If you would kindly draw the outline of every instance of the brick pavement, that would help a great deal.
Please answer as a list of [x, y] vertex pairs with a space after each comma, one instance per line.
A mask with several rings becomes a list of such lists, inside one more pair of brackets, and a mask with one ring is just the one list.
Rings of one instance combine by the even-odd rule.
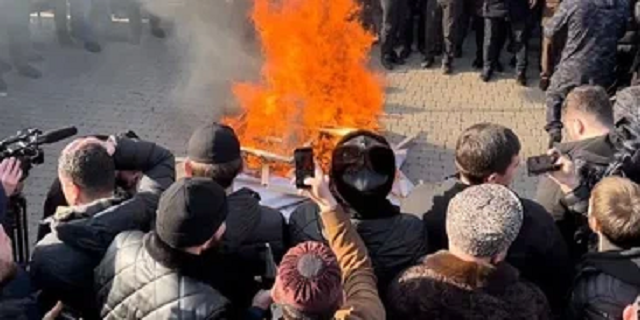
[[[163, 42], [146, 36], [139, 47], [120, 41], [106, 43], [104, 53], [91, 55], [78, 48], [60, 48], [55, 41], [50, 20], [34, 24], [33, 30], [36, 47], [46, 60], [38, 65], [46, 76], [39, 80], [28, 80], [11, 74], [5, 77], [11, 87], [9, 97], [0, 98], [0, 138], [26, 127], [39, 127], [45, 130], [76, 124], [81, 134], [100, 133], [112, 133], [132, 129], [145, 138], [164, 144], [178, 154], [182, 154], [191, 131], [196, 125], [222, 116], [228, 97], [228, 80], [226, 76], [209, 78], [208, 84], [194, 85], [191, 65], [183, 59], [190, 56], [181, 45], [183, 37], [172, 37]], [[387, 117], [383, 120], [389, 135], [394, 140], [406, 135], [418, 134], [404, 169], [413, 182], [424, 182], [424, 190], [429, 191], [445, 176], [453, 173], [452, 152], [458, 133], [475, 122], [490, 121], [506, 125], [514, 129], [523, 142], [524, 156], [543, 152], [545, 136], [540, 128], [544, 120], [543, 95], [536, 89], [523, 89], [516, 86], [514, 81], [503, 76], [488, 84], [480, 82], [476, 73], [471, 71], [469, 58], [456, 63], [456, 73], [449, 77], [441, 75], [438, 69], [422, 70], [418, 68], [419, 59], [415, 55], [408, 65], [388, 74]], [[31, 231], [35, 229], [46, 190], [55, 176], [56, 159], [64, 143], [45, 147], [46, 163], [34, 169], [28, 181], [26, 192], [31, 208]], [[226, 75], [225, 70], [241, 69], [244, 65], [221, 63], [216, 55], [207, 60], [211, 65], [198, 65], [198, 68], [211, 68], [211, 73]], [[520, 174], [514, 187], [521, 193], [530, 196], [534, 193], [535, 182]]]

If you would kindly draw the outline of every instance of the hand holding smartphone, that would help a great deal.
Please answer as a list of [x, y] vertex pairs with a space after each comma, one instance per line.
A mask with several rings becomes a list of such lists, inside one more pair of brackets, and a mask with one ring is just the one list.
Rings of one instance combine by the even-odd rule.
[[311, 187], [304, 183], [305, 179], [314, 177], [315, 168], [314, 159], [313, 148], [299, 148], [294, 150], [295, 170], [295, 175], [296, 187], [299, 189], [308, 189]]
[[540, 175], [546, 173], [556, 171], [562, 168], [556, 164], [558, 157], [557, 153], [552, 155], [545, 155], [530, 157], [526, 160], [527, 164], [527, 168], [528, 176], [532, 177]]

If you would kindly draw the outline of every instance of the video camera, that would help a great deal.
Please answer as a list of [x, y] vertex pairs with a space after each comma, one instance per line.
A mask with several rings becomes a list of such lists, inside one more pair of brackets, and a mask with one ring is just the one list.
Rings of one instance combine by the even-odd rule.
[[[20, 161], [23, 174], [22, 180], [26, 179], [32, 167], [44, 163], [44, 152], [41, 148], [42, 145], [51, 144], [68, 138], [77, 134], [77, 130], [74, 126], [46, 132], [33, 128], [20, 131], [15, 135], [0, 141], [0, 161], [7, 158], [15, 158]], [[29, 255], [28, 224], [27, 205], [26, 199], [20, 191], [18, 194], [10, 195], [8, 208], [6, 217], [0, 217], [0, 221], [7, 231], [12, 240], [13, 246], [14, 258], [17, 263], [24, 264], [28, 263]]]

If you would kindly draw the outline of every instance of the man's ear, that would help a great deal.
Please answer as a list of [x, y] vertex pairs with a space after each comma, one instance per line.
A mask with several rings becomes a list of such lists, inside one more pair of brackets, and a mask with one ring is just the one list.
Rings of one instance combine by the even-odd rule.
[[192, 177], [193, 175], [193, 168], [190, 160], [185, 160], [183, 164], [184, 165], [184, 169], [185, 177]]
[[484, 182], [484, 183], [501, 184], [501, 175], [497, 173], [493, 173], [487, 177]]
[[582, 120], [578, 119], [575, 121], [574, 122], [576, 127], [575, 130], [578, 134], [582, 135], [585, 133], [586, 127]]
[[599, 233], [601, 228], [599, 223], [593, 216], [589, 216], [588, 220], [589, 226], [592, 231], [596, 233]]
[[69, 203], [69, 205], [76, 205], [80, 203], [81, 188], [75, 184], [71, 182], [69, 183], [68, 183], [66, 187], [67, 199]]

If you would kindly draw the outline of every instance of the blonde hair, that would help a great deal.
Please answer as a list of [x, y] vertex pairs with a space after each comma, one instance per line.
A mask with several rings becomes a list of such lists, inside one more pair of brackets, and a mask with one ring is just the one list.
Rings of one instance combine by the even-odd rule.
[[614, 244], [622, 248], [630, 248], [640, 245], [640, 186], [628, 179], [619, 177], [607, 177], [597, 184], [594, 188], [591, 195], [591, 207], [590, 214], [598, 223], [600, 227], [600, 232], [610, 241]]

